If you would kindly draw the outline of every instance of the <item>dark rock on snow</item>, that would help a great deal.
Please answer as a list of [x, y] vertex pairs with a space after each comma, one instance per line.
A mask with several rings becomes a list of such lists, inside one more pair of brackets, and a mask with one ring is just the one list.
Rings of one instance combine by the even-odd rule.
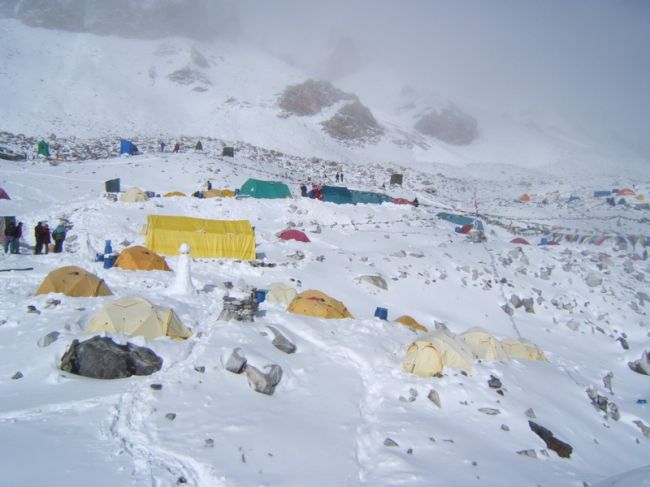
[[152, 350], [129, 343], [122, 345], [115, 343], [111, 338], [96, 336], [83, 342], [75, 339], [61, 359], [61, 369], [68, 372], [87, 377], [103, 379], [112, 379], [129, 377], [133, 375], [149, 375], [161, 369], [163, 360], [155, 354]]
[[239, 374], [243, 372], [246, 366], [247, 360], [244, 356], [239, 354], [241, 350], [239, 347], [233, 350], [231, 355], [225, 364], [225, 368], [232, 373]]
[[552, 432], [546, 428], [532, 421], [529, 421], [529, 425], [532, 431], [536, 433], [546, 444], [548, 448], [556, 452], [561, 458], [570, 458], [574, 448], [570, 445], [556, 438]]

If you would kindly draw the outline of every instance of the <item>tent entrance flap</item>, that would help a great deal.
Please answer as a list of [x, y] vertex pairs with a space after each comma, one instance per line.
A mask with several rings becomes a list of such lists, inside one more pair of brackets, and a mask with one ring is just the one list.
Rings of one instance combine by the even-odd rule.
[[171, 256], [179, 254], [179, 248], [182, 243], [189, 244], [192, 257], [241, 259], [246, 260], [252, 260], [256, 259], [255, 248], [255, 236], [253, 228], [248, 220], [231, 221], [219, 220], [211, 220], [178, 216], [149, 215], [146, 231], [147, 248], [156, 253]]

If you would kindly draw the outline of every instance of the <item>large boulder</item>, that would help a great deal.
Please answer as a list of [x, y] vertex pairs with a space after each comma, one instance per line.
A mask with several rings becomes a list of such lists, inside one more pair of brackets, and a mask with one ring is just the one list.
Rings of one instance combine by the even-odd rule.
[[432, 109], [422, 115], [415, 125], [415, 129], [423, 134], [432, 136], [444, 142], [454, 145], [467, 145], [473, 142], [478, 136], [478, 132], [477, 121], [471, 116], [463, 112], [453, 104], [450, 104], [441, 110]]
[[83, 342], [75, 339], [61, 359], [61, 369], [71, 373], [87, 377], [102, 379], [110, 379], [125, 378], [134, 375], [149, 375], [161, 369], [163, 360], [155, 354], [152, 350], [129, 343], [122, 345], [115, 343], [111, 338], [96, 336]]
[[376, 138], [384, 134], [384, 130], [374, 117], [369, 109], [362, 104], [358, 99], [345, 105], [331, 118], [321, 123], [325, 132], [333, 138], [345, 141], [354, 141], [361, 142]]

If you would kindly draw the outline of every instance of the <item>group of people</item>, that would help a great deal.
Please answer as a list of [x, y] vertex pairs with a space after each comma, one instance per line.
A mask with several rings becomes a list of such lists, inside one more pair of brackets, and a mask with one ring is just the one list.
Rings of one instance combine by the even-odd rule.
[[[54, 241], [54, 245], [53, 252], [60, 253], [63, 251], [63, 245], [66, 235], [66, 229], [64, 225], [60, 223], [52, 232], [46, 222], [38, 222], [34, 229], [35, 242], [34, 253], [38, 255], [43, 253], [48, 254], [52, 240]], [[14, 223], [12, 220], [5, 225], [4, 234], [4, 253], [19, 254], [20, 240], [23, 235], [23, 222]]]
[[[179, 152], [181, 147], [180, 143], [176, 142], [173, 147], [173, 148], [172, 152], [177, 153]], [[165, 151], [165, 148], [167, 144], [163, 141], [159, 141], [160, 147], [160, 151], [163, 152]], [[201, 145], [201, 149], [196, 149], [198, 150], [202, 150], [202, 146]], [[197, 145], [201, 144], [199, 140], [199, 142]]]

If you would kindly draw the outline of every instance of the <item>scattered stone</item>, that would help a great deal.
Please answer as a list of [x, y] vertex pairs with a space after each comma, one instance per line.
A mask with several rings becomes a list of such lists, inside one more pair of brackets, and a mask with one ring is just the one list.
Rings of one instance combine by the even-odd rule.
[[587, 275], [586, 280], [586, 284], [590, 287], [596, 287], [602, 284], [602, 278], [601, 274], [594, 271], [592, 271]]
[[195, 366], [194, 369], [196, 372], [201, 373], [205, 373], [206, 367], [204, 366]]
[[510, 431], [510, 428], [505, 424], [501, 424], [500, 428], [502, 431], [506, 431], [506, 432]]
[[613, 374], [610, 370], [603, 378], [603, 382], [604, 386], [609, 392], [613, 394], [612, 386]]
[[230, 320], [234, 320], [242, 322], [250, 322], [254, 321], [254, 316], [258, 311], [259, 305], [257, 298], [256, 290], [254, 289], [249, 292], [248, 298], [239, 298], [228, 296], [224, 296], [223, 301], [223, 308], [218, 319], [226, 321]]
[[533, 409], [532, 408], [528, 408], [530, 409], [526, 410], [525, 414], [528, 418], [535, 419], [536, 419], [536, 415]]
[[150, 388], [157, 391], [162, 390], [163, 386], [162, 384], [158, 383], [152, 383], [151, 385], [150, 383]]
[[363, 275], [358, 278], [359, 282], [365, 282], [381, 289], [386, 290], [388, 289], [388, 285], [384, 278], [378, 275]]
[[413, 453], [413, 449], [412, 448], [408, 448], [410, 449], [407, 449], [406, 453], [410, 455], [414, 454]]
[[618, 407], [615, 403], [611, 402], [609, 402], [608, 407], [608, 411], [610, 416], [617, 422], [620, 418], [620, 411]]
[[579, 331], [580, 327], [581, 326], [579, 321], [571, 319], [566, 323], [566, 327], [573, 331]]
[[537, 455], [535, 450], [533, 449], [525, 449], [527, 450], [523, 450], [517, 451], [517, 454], [524, 456], [526, 456], [532, 458], [537, 458]]
[[527, 313], [534, 313], [534, 302], [533, 298], [525, 298], [521, 300], [522, 305]]
[[507, 315], [513, 316], [514, 314], [514, 309], [509, 306], [510, 305], [505, 304], [501, 306], [503, 307], [502, 308]]
[[493, 408], [489, 408], [485, 407], [483, 408], [479, 408], [478, 410], [483, 413], [489, 415], [496, 415], [500, 414], [500, 410]]
[[225, 368], [232, 373], [239, 374], [243, 372], [245, 368], [247, 363], [247, 359], [243, 356], [238, 353], [242, 350], [239, 347], [234, 349], [232, 353], [226, 363]]
[[11, 378], [12, 380], [16, 380], [20, 379], [24, 377], [23, 373], [19, 371], [17, 371]]
[[441, 401], [439, 395], [437, 391], [433, 389], [431, 389], [428, 394], [427, 397], [430, 401], [434, 403], [438, 408], [441, 408]]
[[173, 421], [176, 417], [176, 413], [167, 413], [165, 416], [165, 418], [171, 421]]
[[61, 303], [61, 301], [57, 299], [51, 298], [47, 300], [45, 304], [45, 308], [48, 309], [54, 307], [55, 307]]
[[489, 387], [494, 389], [498, 389], [502, 387], [502, 383], [500, 379], [492, 375], [491, 374], [489, 380], [488, 378], [488, 383]]
[[625, 350], [629, 350], [629, 345], [626, 339], [622, 337], [619, 337], [615, 340], [620, 343], [622, 348]]
[[56, 331], [52, 331], [44, 336], [40, 339], [39, 338], [38, 343], [37, 343], [39, 347], [44, 348], [50, 345], [56, 341], [59, 337], [60, 336], [60, 332]]
[[177, 484], [185, 484], [187, 483], [187, 479], [183, 476], [180, 476], [177, 480]]
[[586, 392], [592, 403], [596, 408], [606, 413], [607, 413], [608, 403], [608, 399], [604, 396], [600, 395], [596, 390], [590, 387]]
[[96, 336], [83, 342], [75, 339], [61, 358], [61, 369], [68, 372], [82, 376], [103, 379], [112, 379], [129, 377], [133, 375], [149, 375], [161, 369], [163, 360], [155, 354], [152, 350], [129, 343], [122, 345], [117, 344], [109, 337]]
[[510, 298], [510, 302], [514, 307], [516, 309], [522, 306], [522, 304], [521, 300], [518, 296], [513, 294]]
[[297, 349], [296, 345], [293, 343], [286, 337], [276, 328], [270, 325], [266, 328], [270, 329], [274, 336], [272, 343], [276, 348], [288, 354], [294, 353]]
[[213, 448], [214, 446], [214, 440], [211, 438], [209, 438], [205, 440], [204, 445], [207, 448]]
[[244, 371], [247, 377], [250, 387], [257, 392], [268, 395], [272, 395], [275, 391], [276, 386], [280, 382], [282, 375], [282, 368], [278, 365], [273, 364], [265, 366], [267, 372], [265, 373], [250, 365], [246, 365]]
[[546, 444], [547, 448], [556, 452], [561, 458], [570, 458], [573, 450], [572, 446], [556, 438], [552, 432], [546, 428], [532, 421], [529, 421], [529, 425], [532, 431], [536, 433]]
[[646, 425], [643, 421], [639, 420], [634, 420], [633, 423], [640, 429], [644, 436], [650, 439], [650, 427]]
[[392, 439], [388, 437], [383, 441], [384, 446], [389, 447], [397, 447], [400, 445]]
[[641, 358], [632, 362], [628, 362], [628, 365], [631, 370], [637, 373], [644, 375], [650, 375], [650, 351], [643, 351], [641, 357]]
[[39, 310], [33, 305], [28, 305], [27, 308], [27, 313], [41, 314], [40, 310]]

